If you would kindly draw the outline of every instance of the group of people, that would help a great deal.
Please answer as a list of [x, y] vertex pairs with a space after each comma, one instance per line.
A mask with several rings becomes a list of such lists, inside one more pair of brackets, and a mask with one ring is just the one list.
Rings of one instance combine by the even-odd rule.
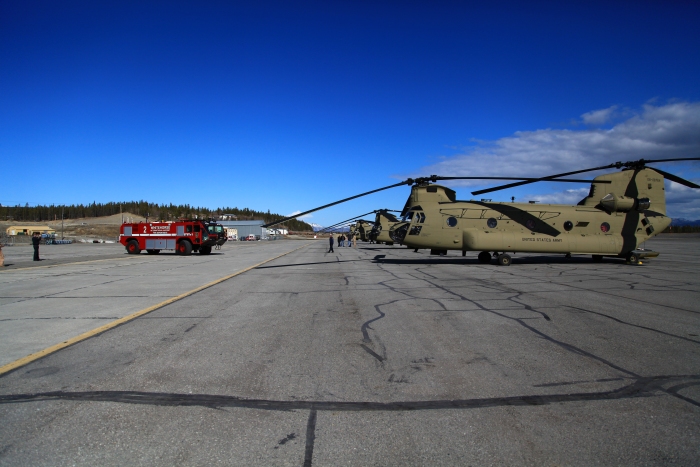
[[[344, 246], [351, 247], [353, 246], [353, 241], [357, 242], [356, 241], [353, 236], [349, 235], [348, 238], [341, 234], [337, 239], [339, 248]], [[334, 246], [335, 237], [331, 233], [329, 236], [329, 249], [328, 253], [334, 252], [333, 246]], [[344, 244], [347, 239], [347, 245]]]

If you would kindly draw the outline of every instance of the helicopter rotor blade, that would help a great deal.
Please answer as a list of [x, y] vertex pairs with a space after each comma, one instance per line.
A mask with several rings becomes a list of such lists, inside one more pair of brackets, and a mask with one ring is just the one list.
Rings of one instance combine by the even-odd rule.
[[622, 164], [627, 167], [630, 167], [640, 163], [643, 165], [649, 163], [673, 162], [679, 161], [683, 161], [700, 160], [700, 157], [694, 157], [690, 158], [677, 158], [667, 159], [649, 160], [641, 159], [638, 161], [633, 161]]
[[[527, 182], [531, 182], [540, 181], [540, 178], [504, 177], [441, 177], [439, 176], [434, 178], [437, 180], [514, 180]], [[590, 183], [594, 180], [582, 179], [561, 179], [552, 181], [561, 182], [584, 183]]]
[[360, 218], [366, 215], [379, 213], [380, 212], [400, 212], [400, 211], [385, 209], [377, 209], [379, 210], [374, 210], [364, 214], [357, 216], [351, 218], [323, 228], [318, 231], [319, 232], [323, 232], [326, 230], [333, 228]]
[[501, 190], [514, 187], [542, 181], [561, 181], [559, 180], [552, 180], [560, 177], [593, 171], [607, 169], [616, 167], [616, 164], [620, 164], [619, 162], [617, 163], [611, 164], [604, 166], [557, 174], [545, 177], [531, 179], [523, 181], [512, 183], [477, 191], [472, 192], [473, 195], [477, 195]]
[[700, 186], [694, 183], [664, 171], [660, 169], [654, 168], [649, 168], [661, 174], [667, 179], [690, 188], [700, 188]]
[[331, 203], [288, 217], [264, 225], [261, 227], [265, 228], [285, 222], [289, 220], [298, 218], [307, 214], [333, 206], [339, 204], [361, 197], [378, 192], [400, 186], [413, 184], [414, 180], [409, 178], [407, 180], [391, 185], [370, 191], [350, 197]]
[[334, 228], [346, 223], [351, 222], [364, 216], [370, 214], [374, 213], [376, 211], [372, 211], [358, 216], [355, 216], [346, 220], [331, 225], [323, 228], [317, 232], [323, 232], [330, 229]]
[[604, 166], [563, 173], [521, 182], [517, 182], [472, 192], [473, 195], [477, 195], [528, 184], [540, 181], [564, 181], [562, 180], [554, 180], [560, 177], [582, 173], [613, 168], [641, 168], [645, 167], [645, 164], [652, 163], [670, 162], [683, 161], [700, 160], [700, 158], [692, 157], [694, 158], [677, 158], [671, 159], [649, 160], [642, 159], [635, 161], [628, 161], [624, 163], [620, 161]]

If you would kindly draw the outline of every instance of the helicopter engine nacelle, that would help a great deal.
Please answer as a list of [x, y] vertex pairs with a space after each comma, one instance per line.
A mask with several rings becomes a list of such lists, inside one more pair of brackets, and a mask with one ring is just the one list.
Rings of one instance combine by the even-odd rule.
[[617, 195], [613, 193], [609, 193], [600, 200], [600, 204], [609, 212], [627, 212], [633, 210], [643, 211], [649, 208], [651, 204], [649, 198], [640, 198], [640, 199]]

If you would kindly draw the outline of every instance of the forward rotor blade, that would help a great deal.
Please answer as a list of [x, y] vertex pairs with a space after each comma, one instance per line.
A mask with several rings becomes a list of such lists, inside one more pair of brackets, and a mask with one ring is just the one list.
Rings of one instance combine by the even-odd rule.
[[328, 229], [331, 229], [342, 224], [344, 224], [360, 218], [366, 215], [371, 214], [377, 212], [375, 211], [370, 211], [372, 212], [365, 213], [361, 215], [357, 216], [355, 216], [346, 220], [330, 225], [318, 231], [322, 232]]
[[331, 203], [294, 215], [261, 226], [265, 228], [275, 225], [286, 222], [286, 221], [300, 217], [307, 214], [333, 206], [339, 204], [361, 197], [374, 193], [396, 187], [413, 183], [413, 179], [408, 179], [408, 180], [360, 194], [350, 197]]
[[667, 179], [682, 185], [692, 188], [700, 188], [700, 186], [694, 183], [659, 169], [649, 167], [649, 169], [657, 172], [664, 176]]

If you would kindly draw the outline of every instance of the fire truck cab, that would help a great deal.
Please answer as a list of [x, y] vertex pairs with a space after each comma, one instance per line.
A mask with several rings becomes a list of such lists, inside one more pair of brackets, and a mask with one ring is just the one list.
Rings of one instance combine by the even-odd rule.
[[185, 255], [190, 255], [193, 251], [202, 254], [210, 254], [213, 246], [216, 242], [215, 236], [209, 237], [207, 226], [202, 220], [183, 220], [169, 223], [126, 223], [121, 225], [119, 241], [126, 249], [129, 254], [138, 254], [144, 249], [150, 254], [158, 254], [162, 250], [175, 250], [176, 254]]
[[208, 222], [207, 227], [210, 238], [216, 237], [215, 244], [220, 248], [220, 246], [224, 244], [228, 239], [225, 229], [223, 226], [214, 222]]

